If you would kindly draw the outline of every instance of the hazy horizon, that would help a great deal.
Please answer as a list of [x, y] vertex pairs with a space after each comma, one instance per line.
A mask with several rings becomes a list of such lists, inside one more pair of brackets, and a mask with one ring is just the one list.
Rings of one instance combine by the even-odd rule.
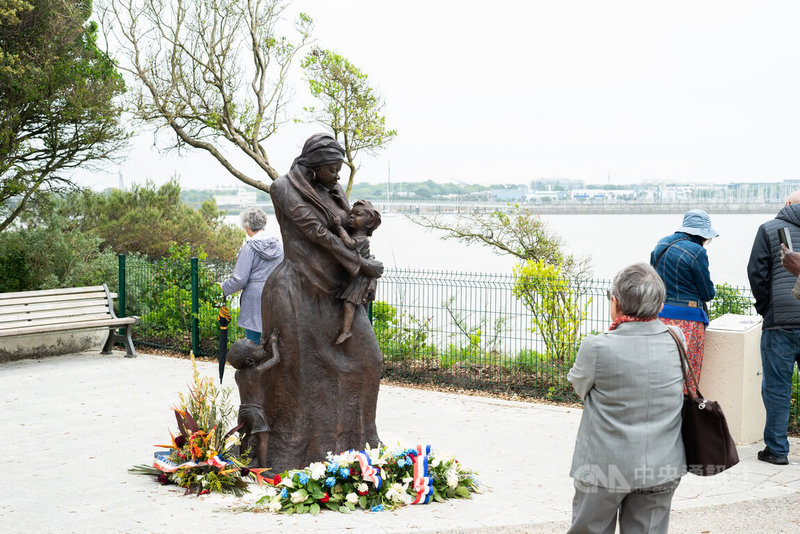
[[[629, 0], [548, 2], [500, 0], [478, 9], [460, 2], [408, 0], [402, 4], [357, 0], [295, 0], [290, 11], [305, 11], [315, 19], [317, 45], [337, 51], [363, 70], [385, 101], [386, 126], [398, 129], [398, 138], [375, 156], [361, 153], [358, 181], [380, 184], [388, 179], [409, 182], [454, 180], [472, 184], [527, 183], [535, 179], [577, 179], [591, 184], [777, 182], [800, 177], [796, 153], [800, 142], [800, 72], [797, 68], [800, 36], [793, 25], [800, 19], [800, 3], [783, 0], [760, 2], [748, 0], [690, 2], [684, 0], [659, 5]], [[152, 131], [140, 131], [121, 165], [110, 165], [107, 172], [76, 175], [80, 183], [101, 189], [116, 184], [121, 171], [127, 183], [164, 182], [177, 173], [185, 187], [209, 188], [219, 184], [239, 184], [209, 154], [190, 150], [184, 158], [159, 155]], [[323, 129], [319, 125], [287, 124], [265, 143], [271, 162], [280, 173], [285, 173], [308, 135]], [[311, 100], [296, 68], [294, 79], [296, 113]], [[254, 167], [237, 156], [235, 160], [255, 174]]]

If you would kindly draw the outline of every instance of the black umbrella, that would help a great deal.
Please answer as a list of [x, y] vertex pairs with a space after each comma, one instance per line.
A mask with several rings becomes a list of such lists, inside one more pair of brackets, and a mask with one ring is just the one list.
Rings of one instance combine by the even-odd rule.
[[220, 326], [219, 348], [218, 355], [220, 382], [222, 382], [226, 361], [228, 338], [228, 331], [227, 327], [231, 320], [231, 315], [227, 306], [223, 303], [218, 312], [218, 319]]

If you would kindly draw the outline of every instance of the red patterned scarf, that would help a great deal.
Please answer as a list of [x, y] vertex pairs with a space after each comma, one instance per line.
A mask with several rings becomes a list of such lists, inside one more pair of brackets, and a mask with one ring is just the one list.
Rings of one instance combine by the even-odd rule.
[[659, 317], [655, 316], [647, 317], [635, 317], [627, 315], [621, 315], [614, 319], [609, 327], [609, 331], [613, 331], [621, 324], [627, 322], [647, 322], [655, 320]]

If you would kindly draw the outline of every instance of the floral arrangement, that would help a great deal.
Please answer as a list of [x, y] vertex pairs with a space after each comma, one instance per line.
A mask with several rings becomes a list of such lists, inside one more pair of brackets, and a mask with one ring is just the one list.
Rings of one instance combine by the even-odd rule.
[[249, 457], [236, 458], [231, 448], [240, 444], [235, 432], [239, 429], [239, 425], [226, 431], [233, 416], [229, 389], [218, 390], [211, 377], [200, 378], [194, 357], [192, 353], [193, 381], [188, 395], [179, 394], [178, 407], [173, 408], [177, 422], [178, 432], [175, 436], [170, 431], [171, 443], [157, 446], [167, 450], [155, 452], [153, 465], [139, 465], [128, 470], [133, 473], [153, 475], [162, 484], [175, 484], [186, 489], [186, 494], [194, 493], [201, 495], [213, 491], [241, 496], [248, 491], [246, 478], [254, 479], [260, 484], [267, 479], [261, 475], [265, 469], [248, 469]]
[[219, 390], [211, 377], [200, 378], [192, 353], [193, 379], [188, 395], [179, 394], [178, 406], [173, 408], [178, 430], [176, 434], [170, 433], [170, 443], [156, 446], [165, 449], [154, 453], [153, 465], [137, 465], [128, 470], [133, 473], [152, 475], [162, 484], [175, 484], [186, 489], [185, 494], [231, 493], [239, 497], [248, 491], [248, 481], [255, 480], [266, 492], [251, 509], [275, 512], [317, 514], [324, 508], [341, 512], [350, 512], [359, 509], [376, 511], [455, 498], [469, 498], [473, 492], [479, 492], [479, 482], [474, 472], [461, 466], [454, 457], [421, 445], [416, 448], [379, 448], [328, 454], [326, 461], [313, 463], [304, 469], [286, 471], [271, 478], [264, 477], [265, 468], [248, 468], [250, 457], [235, 455], [235, 447], [241, 444], [235, 434], [240, 425], [227, 429], [234, 414], [229, 389]]
[[454, 457], [430, 449], [430, 445], [409, 449], [381, 447], [362, 451], [349, 451], [334, 455], [329, 453], [325, 462], [316, 462], [303, 469], [286, 471], [274, 477], [272, 485], [267, 487], [265, 496], [257, 501], [256, 507], [273, 512], [318, 514], [323, 508], [346, 513], [358, 509], [380, 511], [412, 504], [424, 504], [433, 500], [441, 502], [449, 498], [469, 498], [472, 492], [479, 492], [479, 482], [474, 472], [461, 466]]

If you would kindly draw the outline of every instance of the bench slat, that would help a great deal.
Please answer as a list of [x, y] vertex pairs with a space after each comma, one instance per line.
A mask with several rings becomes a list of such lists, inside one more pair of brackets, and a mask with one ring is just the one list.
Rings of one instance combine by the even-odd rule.
[[0, 325], [11, 322], [28, 320], [31, 321], [56, 317], [69, 317], [79, 321], [81, 316], [94, 316], [99, 314], [112, 317], [108, 308], [107, 303], [95, 303], [92, 305], [82, 305], [78, 307], [66, 308], [47, 309], [36, 311], [26, 311], [15, 313], [0, 313]]
[[108, 310], [108, 299], [104, 298], [100, 299], [89, 299], [78, 301], [52, 302], [21, 305], [14, 305], [8, 306], [4, 305], [0, 305], [0, 322], [3, 315], [11, 315], [21, 313], [33, 313], [57, 310], [68, 310], [76, 308], [103, 306]]
[[84, 293], [99, 292], [105, 295], [104, 287], [102, 286], [89, 286], [73, 288], [67, 288], [44, 290], [26, 291], [20, 292], [0, 293], [0, 303], [7, 299], [13, 299], [21, 297], [34, 297], [59, 296], [71, 294], [79, 294]]
[[17, 328], [9, 330], [0, 330], [0, 337], [29, 334], [42, 333], [70, 330], [84, 330], [104, 327], [119, 326], [136, 323], [139, 318], [133, 317], [127, 317], [118, 319], [108, 319], [78, 323], [70, 323], [31, 327]]
[[113, 320], [113, 317], [106, 313], [94, 314], [78, 316], [68, 316], [44, 318], [33, 320], [23, 320], [0, 323], [0, 331], [6, 331], [21, 327], [30, 327], [51, 325], [58, 324], [79, 324], [83, 322], [108, 319]]
[[[112, 303], [118, 294], [109, 292], [106, 284], [98, 286], [6, 293], [0, 293], [0, 338], [24, 335], [68, 331], [74, 331], [105, 328], [109, 329], [101, 354], [110, 354], [115, 343], [124, 343], [126, 350], [126, 357], [136, 357], [131, 334], [131, 325], [139, 322], [139, 317], [128, 317], [116, 318]], [[117, 334], [115, 328], [127, 326], [124, 334]]]
[[0, 300], [0, 310], [6, 306], [12, 306], [32, 304], [58, 302], [72, 302], [89, 299], [101, 299], [108, 300], [104, 291], [91, 293], [75, 294], [60, 295], [56, 297], [50, 296], [26, 297], [25, 298], [19, 297], [11, 299]]

